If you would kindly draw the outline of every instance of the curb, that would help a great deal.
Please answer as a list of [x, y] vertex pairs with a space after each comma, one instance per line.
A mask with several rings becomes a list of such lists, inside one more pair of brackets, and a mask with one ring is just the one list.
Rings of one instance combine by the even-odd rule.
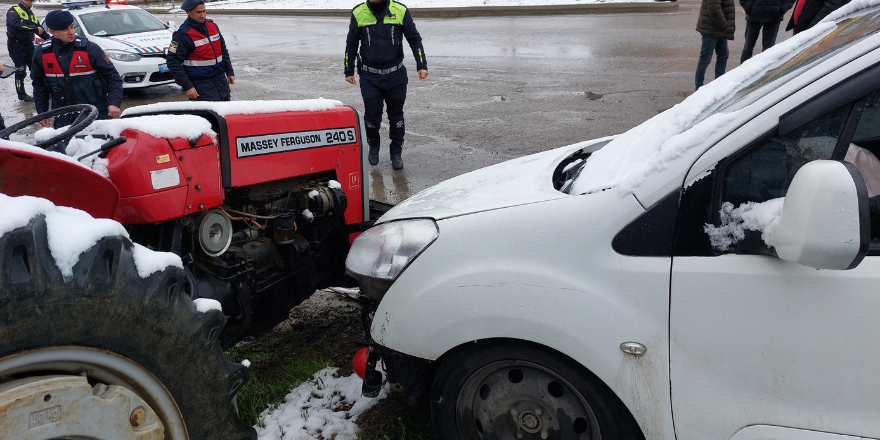
[[[674, 1], [626, 3], [600, 3], [565, 5], [531, 6], [492, 6], [448, 8], [408, 8], [415, 18], [451, 18], [497, 16], [538, 15], [602, 14], [607, 13], [663, 13], [674, 12], [679, 9], [678, 1]], [[351, 9], [221, 9], [210, 8], [210, 3], [207, 3], [209, 15], [260, 15], [307, 16], [346, 17], [351, 14]], [[143, 5], [142, 8], [154, 14], [169, 14], [169, 8]], [[61, 9], [62, 5], [35, 3], [35, 7], [46, 9]], [[138, 6], [137, 2], [130, 2], [131, 5]]]

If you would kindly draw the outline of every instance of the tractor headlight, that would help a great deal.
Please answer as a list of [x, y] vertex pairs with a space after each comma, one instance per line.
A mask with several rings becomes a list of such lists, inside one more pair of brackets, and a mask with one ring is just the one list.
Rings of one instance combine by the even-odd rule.
[[379, 301], [391, 285], [414, 259], [436, 240], [439, 234], [436, 222], [428, 219], [416, 219], [391, 222], [376, 226], [361, 234], [353, 243], [346, 260], [346, 272], [358, 280], [362, 293]]
[[105, 52], [109, 58], [118, 61], [129, 62], [133, 62], [141, 60], [141, 55], [136, 53], [124, 52], [126, 51], [108, 49]]

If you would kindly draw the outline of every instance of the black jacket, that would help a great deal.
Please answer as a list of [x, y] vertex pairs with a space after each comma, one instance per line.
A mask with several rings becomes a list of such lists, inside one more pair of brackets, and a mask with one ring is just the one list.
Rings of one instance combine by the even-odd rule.
[[735, 2], [732, 0], [702, 0], [699, 19], [696, 28], [697, 32], [701, 34], [721, 39], [733, 40], [735, 31]]
[[780, 22], [783, 18], [784, 14], [793, 6], [795, 0], [738, 0], [746, 15], [746, 21], [757, 23], [769, 23]]
[[[402, 44], [402, 38], [406, 39], [412, 51], [417, 64], [417, 70], [428, 70], [421, 37], [415, 26], [409, 10], [403, 5], [393, 0], [389, 0], [386, 6], [378, 17], [368, 9], [365, 10], [367, 3], [360, 4], [353, 9], [346, 41], [344, 72], [346, 76], [353, 76], [359, 51], [363, 65], [378, 69], [386, 69], [400, 64], [404, 58]], [[403, 11], [403, 17], [398, 15]]]
[[21, 17], [15, 7], [22, 8], [30, 17], [36, 17], [31, 10], [21, 2], [16, 6], [10, 7], [7, 13], [6, 20], [7, 35], [9, 43], [27, 45], [29, 46], [33, 44], [35, 35], [39, 35], [42, 39], [49, 39], [50, 35], [44, 30], [41, 35], [38, 29], [39, 25], [35, 23], [30, 19], [26, 20]]
[[787, 24], [786, 31], [794, 29], [795, 34], [808, 29], [818, 23], [830, 13], [848, 3], [850, 0], [806, 0], [804, 6], [796, 24], [794, 22], [794, 13]]
[[[35, 51], [31, 66], [36, 112], [41, 113], [49, 110], [49, 102], [51, 97], [52, 109], [75, 104], [91, 104], [97, 107], [101, 118], [107, 118], [109, 104], [121, 108], [123, 86], [121, 78], [113, 65], [100, 47], [82, 37], [77, 37], [73, 42], [65, 44], [54, 38], [45, 42]], [[43, 67], [42, 57], [44, 53], [53, 52], [63, 72], [68, 73], [75, 49], [86, 51], [91, 65], [97, 74], [98, 82], [83, 76], [72, 76], [60, 79], [53, 78], [54, 87], [50, 84]], [[56, 118], [56, 128], [62, 125], [63, 118]]]

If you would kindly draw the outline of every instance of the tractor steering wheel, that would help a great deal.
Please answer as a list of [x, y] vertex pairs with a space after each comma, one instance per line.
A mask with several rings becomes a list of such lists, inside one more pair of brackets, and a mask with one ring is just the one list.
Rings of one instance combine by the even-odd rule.
[[77, 104], [54, 109], [31, 117], [12, 125], [4, 130], [0, 131], [0, 138], [8, 138], [11, 134], [15, 133], [28, 126], [46, 119], [72, 113], [78, 112], [79, 114], [73, 123], [63, 132], [43, 141], [34, 144], [41, 148], [48, 149], [56, 144], [60, 141], [64, 141], [65, 144], [75, 135], [83, 130], [95, 120], [98, 115], [98, 111], [96, 107], [88, 104]]

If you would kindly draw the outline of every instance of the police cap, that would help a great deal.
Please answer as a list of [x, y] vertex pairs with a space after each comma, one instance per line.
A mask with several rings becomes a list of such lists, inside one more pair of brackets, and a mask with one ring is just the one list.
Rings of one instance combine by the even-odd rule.
[[52, 30], [60, 30], [65, 29], [73, 23], [74, 19], [73, 15], [68, 10], [53, 10], [46, 15], [45, 22], [46, 27]]
[[181, 9], [185, 11], [189, 11], [193, 9], [197, 6], [205, 3], [204, 2], [203, 0], [184, 0], [182, 4], [181, 5]]

